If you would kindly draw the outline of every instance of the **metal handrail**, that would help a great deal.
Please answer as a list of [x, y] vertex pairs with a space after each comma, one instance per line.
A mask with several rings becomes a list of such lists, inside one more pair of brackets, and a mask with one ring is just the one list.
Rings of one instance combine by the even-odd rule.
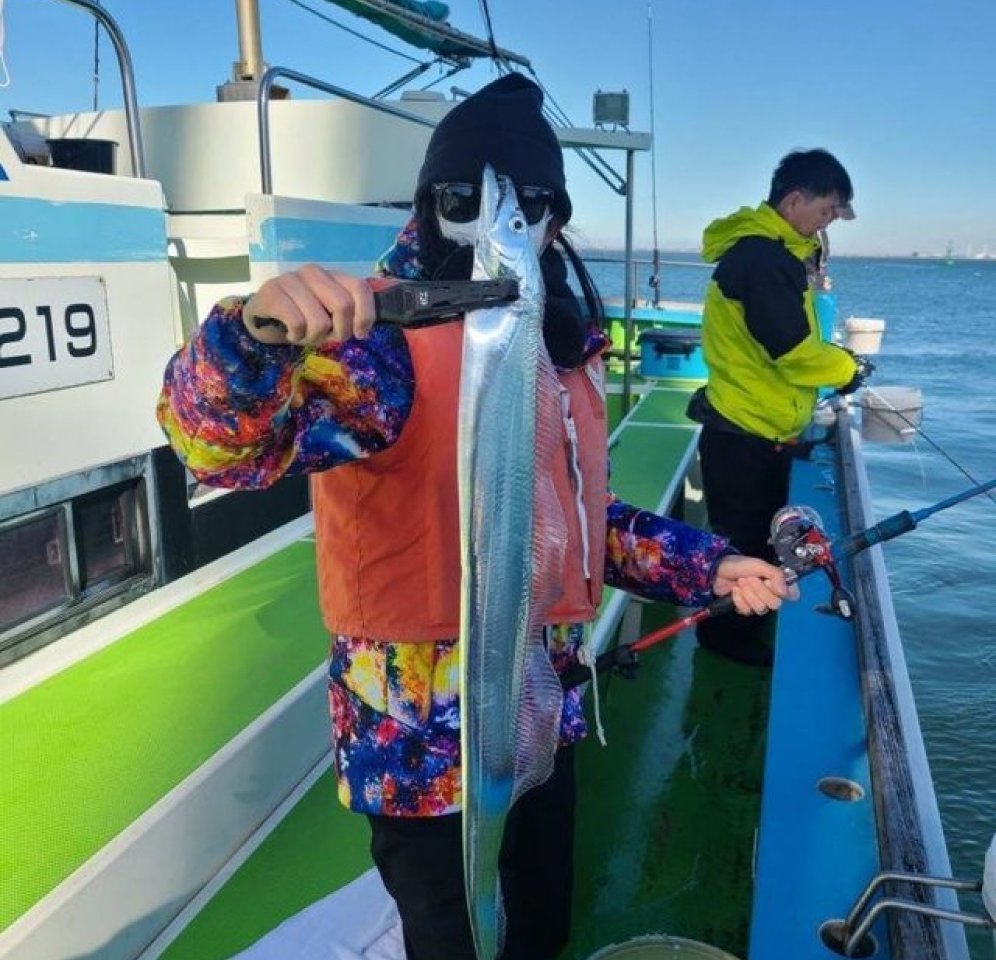
[[61, 2], [88, 10], [106, 30], [112, 41], [117, 55], [121, 77], [124, 105], [129, 141], [129, 146], [133, 173], [136, 178], [145, 178], [145, 164], [138, 106], [135, 90], [134, 73], [130, 53], [121, 31], [116, 22], [106, 10], [96, 0], [61, 0]]
[[[688, 267], [713, 270], [715, 265], [703, 262], [665, 259], [661, 259], [656, 262], [664, 266]], [[625, 265], [625, 260], [614, 257], [606, 257], [592, 256], [586, 254], [583, 259], [587, 262]], [[643, 258], [634, 258], [631, 262], [636, 265], [654, 265], [654, 260]]]
[[[436, 122], [382, 102], [368, 98], [285, 67], [270, 67], [260, 80], [257, 96], [257, 110], [259, 137], [261, 180], [261, 192], [265, 195], [272, 194], [272, 169], [270, 153], [270, 136], [269, 113], [270, 92], [276, 77], [283, 77], [324, 92], [421, 125], [435, 128]], [[80, 2], [80, 0], [67, 0], [67, 2]]]
[[[641, 267], [655, 267], [655, 261], [650, 259], [642, 258], [632, 258], [628, 261], [630, 282], [627, 286], [628, 293], [623, 296], [631, 298], [631, 302], [636, 305], [638, 298], [635, 292], [639, 287], [638, 279]], [[687, 267], [698, 269], [712, 270], [715, 265], [701, 262], [666, 259], [657, 259], [656, 265], [678, 268]], [[583, 259], [586, 264], [596, 263], [606, 265], [616, 265], [621, 269], [627, 269], [627, 260], [614, 257], [596, 256], [584, 254]], [[659, 302], [658, 298], [647, 296], [646, 301], [647, 305], [657, 306]], [[623, 322], [630, 322], [628, 314]]]

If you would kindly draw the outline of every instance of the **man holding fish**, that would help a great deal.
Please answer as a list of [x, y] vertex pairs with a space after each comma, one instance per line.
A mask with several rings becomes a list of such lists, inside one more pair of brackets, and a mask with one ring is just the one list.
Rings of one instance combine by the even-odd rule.
[[[223, 300], [168, 367], [158, 414], [171, 443], [199, 481], [219, 486], [260, 489], [289, 474], [312, 473], [321, 608], [332, 637], [330, 700], [340, 801], [370, 819], [374, 860], [401, 913], [407, 960], [553, 960], [569, 938], [574, 806], [573, 745], [586, 734], [580, 690], [561, 691], [555, 674], [576, 664], [586, 626], [595, 616], [604, 582], [645, 597], [698, 606], [730, 593], [740, 614], [765, 614], [794, 593], [776, 566], [734, 553], [725, 539], [620, 502], [609, 493], [600, 306], [594, 285], [561, 230], [572, 216], [559, 142], [542, 115], [542, 92], [533, 82], [512, 73], [452, 108], [432, 136], [418, 181], [413, 217], [378, 265], [380, 275], [407, 280], [515, 277], [520, 293], [515, 303], [471, 311], [464, 320], [408, 329], [379, 322], [369, 282], [309, 265], [268, 282], [252, 297]], [[575, 269], [588, 308], [584, 313], [567, 283], [566, 255]]]

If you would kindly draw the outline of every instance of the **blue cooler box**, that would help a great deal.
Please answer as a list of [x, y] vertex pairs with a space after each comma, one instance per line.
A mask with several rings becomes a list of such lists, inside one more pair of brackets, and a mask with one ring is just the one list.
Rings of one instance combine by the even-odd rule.
[[696, 328], [672, 329], [653, 328], [641, 332], [638, 338], [640, 350], [640, 373], [642, 377], [687, 380], [706, 380], [708, 375], [701, 348], [701, 330]]

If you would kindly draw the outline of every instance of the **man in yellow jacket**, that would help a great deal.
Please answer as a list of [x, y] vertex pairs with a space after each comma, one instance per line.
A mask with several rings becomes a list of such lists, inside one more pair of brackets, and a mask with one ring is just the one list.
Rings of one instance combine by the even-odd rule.
[[[805, 265], [819, 250], [818, 234], [836, 219], [853, 219], [851, 181], [844, 167], [824, 149], [787, 154], [774, 172], [768, 200], [755, 209], [746, 207], [707, 226], [703, 240], [703, 259], [717, 264], [705, 296], [702, 336], [704, 358], [709, 371], [708, 383], [692, 397], [687, 414], [703, 424], [699, 445], [707, 510], [713, 531], [728, 537], [746, 555], [774, 557], [767, 542], [772, 515], [786, 503], [793, 445], [809, 423], [820, 387], [854, 390], [860, 382], [858, 366], [851, 353], [822, 339]], [[770, 618], [719, 617], [699, 624], [699, 644], [736, 660], [758, 666], [770, 666], [773, 654], [766, 640]]]

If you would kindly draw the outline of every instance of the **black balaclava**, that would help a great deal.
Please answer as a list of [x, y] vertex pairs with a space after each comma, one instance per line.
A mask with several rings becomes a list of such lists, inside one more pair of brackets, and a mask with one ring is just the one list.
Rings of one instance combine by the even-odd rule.
[[[572, 215], [572, 205], [566, 190], [563, 156], [557, 137], [542, 113], [543, 92], [532, 80], [513, 72], [489, 84], [454, 107], [439, 123], [431, 137], [417, 182], [415, 208], [421, 245], [421, 262], [427, 275], [436, 279], [464, 279], [472, 273], [473, 249], [442, 238], [437, 228], [430, 186], [446, 181], [480, 184], [485, 163], [491, 163], [497, 172], [510, 176], [516, 185], [546, 187], [554, 191], [553, 211], [563, 226]], [[546, 291], [544, 338], [553, 363], [562, 368], [574, 368], [583, 360], [587, 326], [579, 304], [567, 282], [567, 271], [562, 255], [549, 245], [540, 258]]]
[[573, 210], [566, 189], [563, 154], [555, 133], [542, 114], [543, 92], [535, 83], [520, 74], [510, 73], [491, 83], [458, 104], [439, 122], [431, 137], [417, 182], [416, 199], [433, 184], [450, 181], [480, 184], [485, 163], [490, 162], [497, 172], [510, 176], [517, 186], [538, 186], [553, 189], [555, 193], [554, 210], [563, 225], [569, 221]]

